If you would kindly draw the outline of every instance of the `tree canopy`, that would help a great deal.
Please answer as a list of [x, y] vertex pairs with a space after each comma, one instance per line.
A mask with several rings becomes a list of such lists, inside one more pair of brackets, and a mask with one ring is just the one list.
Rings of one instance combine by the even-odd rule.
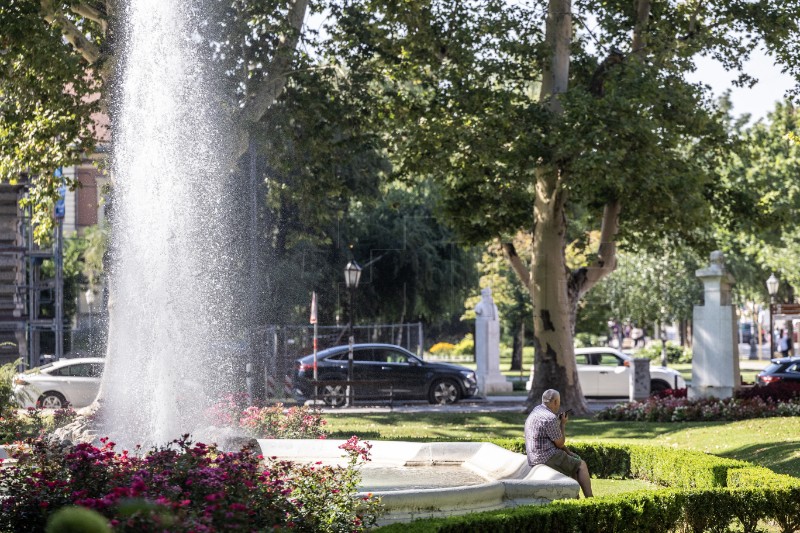
[[[566, 390], [565, 404], [583, 407], [572, 351], [571, 333], [579, 299], [614, 268], [617, 242], [633, 250], [659, 247], [672, 238], [691, 244], [710, 242], [713, 204], [728, 201], [718, 168], [731, 147], [723, 110], [714, 106], [706, 86], [686, 80], [699, 55], [710, 55], [739, 75], [737, 83], [753, 83], [742, 64], [761, 42], [787, 72], [800, 79], [800, 50], [796, 38], [800, 4], [773, 1], [720, 0], [704, 2], [612, 2], [555, 0], [518, 4], [497, 0], [385, 2], [358, 0], [334, 6], [327, 31], [332, 37], [329, 61], [340, 62], [353, 78], [375, 89], [375, 122], [384, 125], [385, 139], [398, 173], [409, 178], [431, 176], [442, 190], [442, 208], [463, 238], [480, 243], [500, 236], [512, 265], [530, 293], [534, 309], [535, 376], [530, 400], [533, 404], [544, 389], [555, 386]], [[568, 268], [565, 257], [567, 221], [571, 216], [593, 221], [602, 231], [594, 260], [578, 270]], [[509, 239], [519, 230], [530, 231], [532, 244], [524, 260]]]

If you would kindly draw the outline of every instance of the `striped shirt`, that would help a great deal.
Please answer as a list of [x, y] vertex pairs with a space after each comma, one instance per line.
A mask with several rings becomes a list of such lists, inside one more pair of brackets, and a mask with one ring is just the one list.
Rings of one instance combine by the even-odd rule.
[[524, 430], [527, 456], [529, 465], [543, 464], [553, 456], [558, 449], [553, 442], [562, 438], [560, 423], [558, 416], [548, 409], [544, 404], [540, 404], [532, 410], [526, 420]]

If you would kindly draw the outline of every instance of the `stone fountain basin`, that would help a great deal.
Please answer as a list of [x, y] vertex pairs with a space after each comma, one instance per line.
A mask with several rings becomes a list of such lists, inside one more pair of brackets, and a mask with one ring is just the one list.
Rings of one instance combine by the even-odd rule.
[[[370, 461], [361, 467], [362, 476], [361, 495], [373, 494], [380, 497], [386, 512], [378, 524], [410, 521], [418, 518], [437, 517], [526, 505], [544, 504], [556, 499], [578, 498], [579, 486], [576, 481], [544, 465], [529, 466], [525, 455], [515, 453], [490, 443], [470, 442], [444, 442], [426, 443], [395, 441], [369, 441], [372, 445]], [[346, 441], [336, 440], [302, 440], [298, 439], [270, 440], [257, 440], [264, 456], [305, 463], [320, 462], [327, 465], [346, 465], [345, 452], [338, 447]]]

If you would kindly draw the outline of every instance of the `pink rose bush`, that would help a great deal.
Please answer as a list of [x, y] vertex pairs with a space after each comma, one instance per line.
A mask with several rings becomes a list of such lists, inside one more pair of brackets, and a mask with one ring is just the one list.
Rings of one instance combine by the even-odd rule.
[[54, 412], [52, 418], [46, 417], [43, 410], [37, 407], [31, 407], [20, 414], [14, 409], [9, 409], [0, 416], [0, 443], [6, 443], [21, 440], [32, 437], [38, 437], [72, 422], [77, 416], [76, 412], [71, 408], [59, 409]]
[[308, 532], [344, 531], [361, 532], [373, 526], [380, 511], [379, 500], [356, 497], [360, 476], [357, 466], [369, 457], [369, 445], [353, 437], [343, 449], [349, 459], [347, 467], [305, 465], [263, 458], [247, 447], [238, 452], [222, 452], [214, 446], [190, 442], [188, 435], [143, 454], [141, 450], [116, 452], [114, 442], [102, 438], [100, 447], [87, 444], [65, 447], [47, 439], [32, 440], [13, 455], [18, 462], [0, 469], [0, 531], [43, 531], [50, 515], [65, 506], [81, 506], [96, 511], [108, 519], [113, 530], [123, 532], [156, 531], [183, 532], [294, 530]]
[[270, 438], [274, 439], [289, 438], [295, 439], [320, 438], [325, 438], [324, 427], [326, 423], [319, 410], [303, 406], [286, 408], [282, 403], [264, 407], [258, 407], [250, 405], [248, 395], [228, 395], [209, 409], [206, 413], [210, 424], [232, 427], [238, 427], [244, 430], [248, 434], [256, 438]]
[[800, 416], [800, 388], [791, 385], [774, 387], [770, 386], [739, 390], [733, 398], [724, 399], [708, 398], [692, 400], [687, 399], [685, 389], [671, 394], [667, 391], [663, 394], [649, 398], [645, 401], [624, 403], [605, 409], [597, 414], [596, 418], [603, 420], [665, 422], [714, 421], [732, 421], [756, 418], [784, 416]]

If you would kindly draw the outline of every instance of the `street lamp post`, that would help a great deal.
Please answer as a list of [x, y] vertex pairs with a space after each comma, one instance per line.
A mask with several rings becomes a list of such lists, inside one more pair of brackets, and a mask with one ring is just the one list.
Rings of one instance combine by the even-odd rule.
[[362, 268], [352, 259], [345, 267], [345, 283], [349, 293], [349, 314], [348, 319], [349, 341], [348, 357], [347, 376], [347, 406], [353, 406], [353, 390], [351, 383], [353, 379], [353, 358], [354, 336], [353, 332], [354, 300], [354, 293], [359, 283]]
[[751, 360], [755, 360], [760, 359], [760, 338], [758, 338], [758, 351], [757, 346], [758, 328], [756, 328], [756, 319], [753, 318], [756, 316], [756, 305], [754, 301], [750, 310], [750, 334], [749, 347], [750, 347], [748, 359]]
[[770, 298], [770, 321], [769, 334], [770, 344], [769, 342], [770, 350], [769, 359], [772, 359], [774, 355], [774, 331], [773, 320], [775, 309], [775, 297], [777, 293], [779, 285], [779, 281], [773, 273], [766, 282], [767, 287]]

